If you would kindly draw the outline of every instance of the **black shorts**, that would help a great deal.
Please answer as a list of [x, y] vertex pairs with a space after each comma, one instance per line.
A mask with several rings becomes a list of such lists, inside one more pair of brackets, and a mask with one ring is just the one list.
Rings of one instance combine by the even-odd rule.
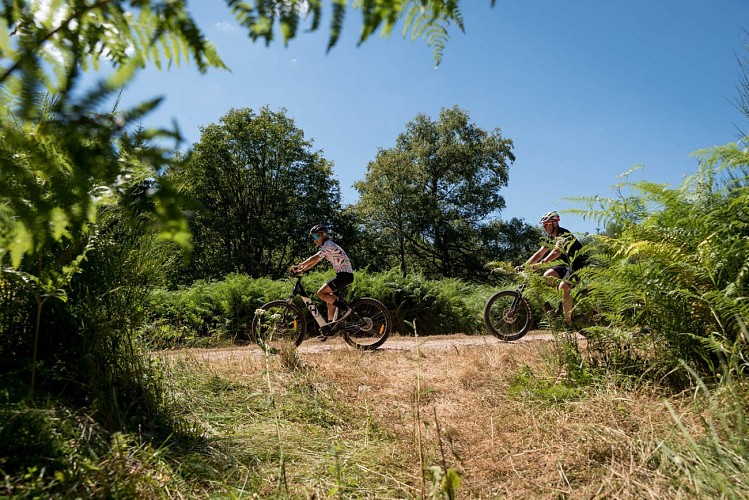
[[354, 279], [353, 273], [341, 272], [337, 273], [335, 277], [326, 283], [331, 289], [335, 293], [339, 293], [351, 284], [353, 283]]
[[549, 268], [556, 272], [560, 279], [565, 280], [570, 278], [573, 272], [572, 268], [568, 265], [564, 264], [556, 265]]

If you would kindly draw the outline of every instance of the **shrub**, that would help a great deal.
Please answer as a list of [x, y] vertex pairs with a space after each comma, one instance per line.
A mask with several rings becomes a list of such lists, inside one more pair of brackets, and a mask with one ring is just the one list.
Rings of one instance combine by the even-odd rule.
[[[651, 375], [658, 378], [668, 376], [678, 383], [689, 383], [680, 363], [682, 359], [705, 375], [714, 372], [717, 360], [713, 350], [714, 341], [730, 346], [745, 336], [741, 326], [749, 322], [749, 228], [749, 179], [747, 172], [749, 152], [734, 144], [699, 153], [701, 161], [700, 171], [675, 189], [648, 182], [626, 183], [619, 186], [619, 198], [591, 200], [600, 208], [586, 213], [607, 223], [610, 232], [595, 237], [601, 266], [586, 271], [593, 285], [593, 295], [606, 306], [608, 318], [616, 325], [631, 332], [625, 342], [644, 353], [657, 352], [646, 365]], [[634, 194], [627, 196], [620, 195], [623, 188], [630, 188]]]
[[472, 334], [483, 330], [481, 315], [483, 304], [480, 300], [469, 300], [475, 294], [484, 295], [488, 297], [488, 293], [481, 293], [484, 289], [457, 279], [449, 278], [438, 280], [430, 280], [419, 274], [412, 274], [405, 278], [396, 270], [381, 273], [358, 272], [351, 294], [355, 296], [370, 296], [383, 302], [392, 313], [395, 324], [395, 330], [404, 333], [412, 331], [405, 323], [416, 321], [420, 334], [426, 335], [456, 333], [465, 333]]
[[[174, 345], [195, 345], [225, 341], [247, 340], [254, 311], [267, 301], [287, 297], [291, 291], [289, 282], [264, 278], [253, 279], [244, 275], [230, 274], [222, 281], [197, 281], [192, 286], [175, 290], [158, 289], [151, 293], [146, 307], [148, 320], [139, 335], [150, 347], [168, 347]], [[476, 333], [484, 331], [481, 316], [484, 304], [494, 288], [472, 285], [456, 279], [429, 280], [418, 274], [403, 278], [397, 270], [381, 273], [373, 273], [364, 270], [357, 271], [354, 283], [347, 291], [347, 298], [367, 296], [381, 300], [391, 312], [395, 323], [394, 332], [410, 333], [406, 323], [416, 320], [421, 334]], [[304, 285], [315, 301], [314, 293], [318, 287], [334, 276], [332, 271], [313, 273], [304, 278]]]
[[213, 341], [220, 340], [247, 340], [255, 310], [270, 299], [283, 297], [289, 293], [288, 283], [263, 278], [255, 279], [239, 274], [230, 274], [222, 281], [197, 281], [189, 287], [183, 287], [177, 290], [158, 289], [151, 292], [146, 307], [147, 320], [139, 335], [151, 347], [166, 347], [173, 341], [183, 344], [196, 345], [209, 338]]

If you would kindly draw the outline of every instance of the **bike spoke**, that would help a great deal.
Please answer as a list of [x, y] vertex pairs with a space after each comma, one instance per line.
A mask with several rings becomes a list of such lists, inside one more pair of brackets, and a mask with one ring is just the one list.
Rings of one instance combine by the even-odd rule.
[[505, 291], [496, 294], [490, 298], [485, 307], [484, 314], [484, 321], [487, 328], [492, 334], [503, 340], [516, 340], [523, 336], [530, 328], [532, 317], [532, 313], [530, 307], [519, 292]]
[[374, 349], [383, 343], [386, 339], [390, 332], [391, 326], [391, 319], [389, 313], [384, 305], [373, 299], [364, 298], [353, 302], [351, 315], [345, 320], [345, 324], [342, 330], [346, 342], [355, 347], [362, 349]]
[[264, 349], [270, 352], [275, 353], [299, 344], [303, 338], [305, 327], [304, 320], [299, 309], [283, 301], [277, 301], [267, 304], [257, 311], [253, 323], [253, 332], [256, 342]]

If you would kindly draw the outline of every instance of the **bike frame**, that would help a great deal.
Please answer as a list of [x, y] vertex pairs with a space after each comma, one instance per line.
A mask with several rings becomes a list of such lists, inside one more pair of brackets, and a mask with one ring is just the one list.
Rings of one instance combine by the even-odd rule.
[[290, 300], [294, 298], [294, 296], [299, 295], [302, 301], [321, 329], [329, 323], [327, 322], [320, 313], [316, 305], [304, 288], [301, 281], [301, 276], [295, 276], [297, 281], [296, 282], [292, 293], [289, 298]]

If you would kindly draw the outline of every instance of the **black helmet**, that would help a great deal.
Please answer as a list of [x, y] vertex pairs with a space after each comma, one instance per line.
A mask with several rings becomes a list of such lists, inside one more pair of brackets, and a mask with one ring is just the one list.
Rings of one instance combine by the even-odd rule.
[[557, 222], [561, 219], [560, 218], [559, 214], [555, 211], [551, 211], [544, 214], [541, 219], [540, 222], [542, 224], [549, 221], [553, 221]]
[[310, 235], [321, 233], [327, 233], [328, 231], [327, 227], [326, 226], [321, 224], [317, 224], [312, 227], [309, 232]]

